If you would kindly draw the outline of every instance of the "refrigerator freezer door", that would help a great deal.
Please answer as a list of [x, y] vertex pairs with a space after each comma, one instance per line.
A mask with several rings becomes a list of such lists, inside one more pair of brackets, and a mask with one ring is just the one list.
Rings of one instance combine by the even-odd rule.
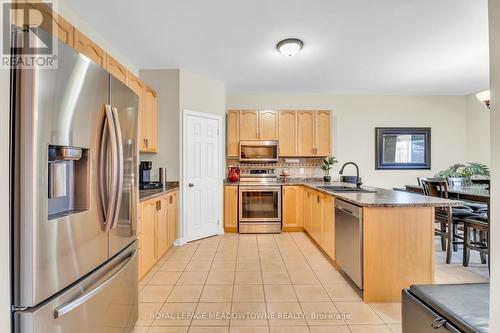
[[[104, 105], [109, 103], [109, 75], [101, 68], [63, 43], [59, 43], [59, 69], [48, 69], [18, 70], [14, 72], [13, 81], [15, 92], [13, 114], [15, 126], [12, 147], [13, 166], [11, 170], [13, 194], [12, 226], [13, 230], [14, 290], [14, 306], [32, 307], [75, 282], [108, 260], [109, 256], [109, 242], [108, 233], [102, 231], [102, 213], [97, 181], [98, 177], [99, 125], [104, 113]], [[48, 218], [49, 188], [49, 163], [48, 150], [50, 145], [82, 148], [87, 154], [83, 172], [86, 176], [82, 179], [75, 179], [75, 186], [79, 188], [67, 187], [71, 192], [83, 197], [86, 203], [86, 208], [65, 215]], [[54, 44], [59, 40], [54, 37]]]
[[119, 201], [118, 212], [109, 234], [110, 256], [112, 256], [120, 251], [137, 238], [137, 225], [138, 179], [138, 168], [139, 164], [138, 157], [138, 140], [137, 142], [139, 124], [138, 115], [138, 97], [128, 87], [118, 80], [111, 76], [110, 81], [110, 103], [114, 113], [118, 119], [117, 124], [118, 136], [117, 141], [121, 143], [121, 162], [120, 164], [122, 173], [121, 186], [118, 186], [121, 191], [121, 197]]
[[14, 316], [15, 320], [16, 333], [87, 333], [132, 332], [138, 316], [138, 305], [137, 301], [138, 293], [137, 286], [138, 282], [137, 243], [135, 242], [106, 264], [74, 286], [39, 306], [25, 311], [16, 312]]

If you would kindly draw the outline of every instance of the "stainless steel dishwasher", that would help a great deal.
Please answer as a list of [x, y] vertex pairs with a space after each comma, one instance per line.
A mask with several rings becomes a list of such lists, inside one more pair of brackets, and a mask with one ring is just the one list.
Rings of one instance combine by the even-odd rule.
[[363, 215], [362, 207], [357, 206], [342, 200], [337, 199], [335, 200], [336, 252], [336, 262], [344, 273], [348, 275], [355, 284], [361, 289], [363, 289]]

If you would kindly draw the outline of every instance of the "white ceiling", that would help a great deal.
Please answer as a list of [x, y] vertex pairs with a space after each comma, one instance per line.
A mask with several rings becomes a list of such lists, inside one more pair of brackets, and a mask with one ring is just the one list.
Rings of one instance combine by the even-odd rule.
[[[293, 93], [297, 92], [355, 94], [467, 94], [488, 88], [489, 77], [487, 0], [210, 0], [84, 0], [66, 0], [72, 9], [141, 69], [180, 68], [224, 81], [229, 93]], [[275, 43], [286, 37], [300, 37], [305, 43], [303, 50], [296, 57], [286, 58], [275, 50]]]

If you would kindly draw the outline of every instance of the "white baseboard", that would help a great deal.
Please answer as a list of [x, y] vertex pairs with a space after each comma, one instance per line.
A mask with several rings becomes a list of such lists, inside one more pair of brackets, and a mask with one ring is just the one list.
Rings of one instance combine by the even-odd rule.
[[184, 238], [179, 238], [174, 241], [174, 246], [181, 246], [185, 244], [186, 244], [186, 242]]

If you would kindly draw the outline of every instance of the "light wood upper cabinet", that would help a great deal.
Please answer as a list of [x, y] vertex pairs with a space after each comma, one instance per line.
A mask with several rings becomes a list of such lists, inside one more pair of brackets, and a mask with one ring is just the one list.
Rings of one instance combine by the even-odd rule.
[[313, 156], [315, 152], [314, 147], [315, 136], [314, 133], [314, 125], [315, 111], [297, 111], [297, 138], [298, 136], [297, 152], [298, 156], [308, 157]]
[[142, 100], [142, 96], [144, 87], [145, 87], [145, 83], [132, 73], [129, 72], [127, 76], [128, 80], [127, 81], [127, 86], [133, 91], [134, 91], [139, 98], [139, 100]]
[[236, 110], [229, 110], [227, 116], [227, 157], [238, 157], [239, 140], [279, 140], [279, 157], [323, 157], [332, 155], [332, 137], [331, 112], [327, 110], [282, 110], [278, 111], [272, 110], [244, 110], [240, 111]]
[[331, 147], [332, 141], [331, 137], [332, 133], [331, 128], [331, 112], [327, 110], [316, 111], [315, 128], [315, 155], [324, 157], [332, 154], [332, 150]]
[[96, 44], [85, 35], [75, 28], [74, 31], [74, 48], [80, 53], [86, 56], [93, 61], [98, 64], [105, 68], [106, 64], [106, 54], [103, 49]]
[[242, 110], [239, 114], [239, 140], [276, 140], [278, 137], [278, 112], [273, 110], [263, 110], [259, 111], [255, 110]]
[[259, 110], [258, 133], [258, 139], [263, 140], [278, 140], [278, 112], [273, 110]]
[[239, 116], [239, 128], [240, 140], [256, 140], [259, 138], [258, 133], [258, 128], [259, 114], [257, 110], [241, 110]]
[[292, 110], [283, 110], [279, 112], [279, 116], [278, 121], [279, 127], [278, 131], [279, 145], [279, 156], [283, 156], [288, 157], [297, 156], [297, 112]]
[[227, 148], [227, 157], [239, 157], [239, 111], [233, 110], [229, 110], [227, 114], [226, 124]]
[[115, 59], [108, 54], [106, 57], [106, 65], [105, 69], [112, 75], [125, 84], [129, 83], [128, 82], [128, 77], [129, 73], [128, 70]]
[[[33, 25], [37, 25], [45, 31], [52, 34], [54, 36], [71, 47], [74, 47], [74, 28], [70, 23], [60, 16], [50, 7], [46, 4], [41, 2], [19, 2], [19, 4], [26, 5], [36, 11], [32, 14], [31, 12], [27, 17], [23, 15], [25, 11], [13, 11], [12, 14], [18, 14], [11, 17], [11, 23], [21, 27], [26, 24]], [[13, 3], [14, 9], [17, 3]], [[28, 22], [25, 21], [27, 18]]]
[[139, 274], [141, 278], [145, 276], [154, 265], [156, 262], [156, 214], [156, 202], [148, 202], [141, 204], [141, 224], [140, 228], [141, 232], [140, 237], [141, 248], [140, 253], [140, 261], [141, 265], [139, 268], [140, 273]]
[[283, 186], [283, 198], [282, 202], [283, 208], [283, 229], [290, 231], [294, 231], [294, 229], [298, 229], [303, 226], [302, 222], [303, 220], [302, 216], [303, 198], [303, 190], [302, 186]]
[[225, 185], [224, 188], [224, 227], [225, 231], [230, 232], [236, 232], [238, 225], [238, 186], [232, 185]]
[[141, 115], [140, 151], [143, 152], [157, 153], [158, 151], [158, 97], [156, 92], [151, 88], [147, 86], [144, 86], [143, 93], [143, 105]]

